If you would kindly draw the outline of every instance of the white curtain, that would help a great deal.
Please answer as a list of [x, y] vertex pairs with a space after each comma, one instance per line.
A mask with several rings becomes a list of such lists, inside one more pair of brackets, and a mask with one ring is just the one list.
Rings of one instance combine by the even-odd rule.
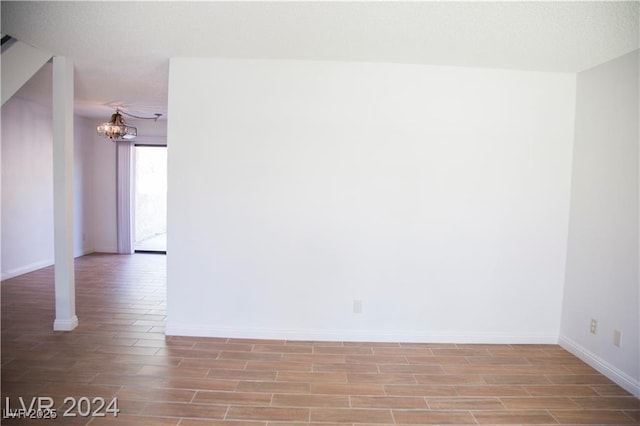
[[125, 141], [117, 141], [116, 146], [117, 174], [117, 241], [119, 254], [134, 254], [133, 205], [134, 201], [133, 180], [134, 167], [133, 158], [134, 146], [133, 142]]

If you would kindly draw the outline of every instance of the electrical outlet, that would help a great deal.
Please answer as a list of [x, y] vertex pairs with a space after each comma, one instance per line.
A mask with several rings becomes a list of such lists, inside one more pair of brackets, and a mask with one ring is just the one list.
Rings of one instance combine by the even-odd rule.
[[354, 300], [353, 303], [353, 313], [359, 314], [362, 313], [362, 300]]
[[614, 330], [614, 337], [613, 342], [616, 347], [621, 347], [621, 344], [622, 332], [618, 330]]
[[595, 319], [591, 319], [590, 327], [590, 331], [592, 334], [596, 334], [597, 332], [597, 320]]

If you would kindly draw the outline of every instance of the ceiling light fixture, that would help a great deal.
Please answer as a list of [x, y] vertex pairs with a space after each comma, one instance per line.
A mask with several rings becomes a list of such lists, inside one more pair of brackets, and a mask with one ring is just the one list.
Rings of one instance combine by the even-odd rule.
[[135, 138], [137, 135], [137, 128], [126, 124], [123, 117], [123, 114], [138, 119], [152, 119], [155, 121], [163, 114], [155, 113], [153, 117], [142, 117], [127, 113], [117, 108], [115, 113], [111, 117], [110, 121], [97, 126], [97, 134], [110, 139], [115, 142], [121, 140], [129, 140]]

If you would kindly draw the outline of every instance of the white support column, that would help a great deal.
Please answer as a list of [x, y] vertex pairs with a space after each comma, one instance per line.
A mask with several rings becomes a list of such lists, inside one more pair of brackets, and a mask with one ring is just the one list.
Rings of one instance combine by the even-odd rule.
[[55, 306], [56, 316], [53, 326], [54, 330], [67, 331], [73, 330], [78, 324], [75, 305], [75, 280], [73, 246], [74, 239], [73, 202], [73, 112], [74, 84], [73, 61], [65, 57], [53, 57], [53, 160], [54, 182], [54, 222], [55, 276]]

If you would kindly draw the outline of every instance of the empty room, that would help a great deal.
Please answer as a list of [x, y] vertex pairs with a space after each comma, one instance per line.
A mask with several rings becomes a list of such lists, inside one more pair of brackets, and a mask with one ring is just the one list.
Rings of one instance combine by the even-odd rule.
[[2, 424], [236, 425], [547, 424], [640, 424], [640, 2], [186, 2], [56, 2], [2, 1], [1, 232]]

